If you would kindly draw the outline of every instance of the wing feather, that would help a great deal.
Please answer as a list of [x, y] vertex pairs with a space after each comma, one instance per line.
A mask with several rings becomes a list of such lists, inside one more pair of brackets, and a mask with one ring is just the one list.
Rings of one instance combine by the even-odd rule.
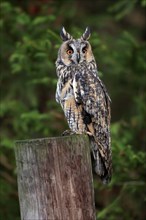
[[87, 123], [87, 128], [94, 138], [95, 139], [91, 141], [96, 143], [94, 145], [93, 143], [94, 153], [95, 155], [95, 151], [98, 158], [100, 154], [100, 156], [101, 161], [99, 162], [98, 160], [98, 167], [100, 163], [103, 171], [105, 168], [104, 172], [99, 173], [109, 179], [110, 179], [111, 175], [111, 169], [112, 164], [111, 159], [110, 136], [110, 120], [111, 116], [110, 111], [110, 99], [108, 94], [106, 90], [106, 88], [100, 79], [96, 74], [95, 72], [90, 70], [86, 68], [76, 72], [74, 77], [73, 86], [75, 98], [76, 102], [82, 104], [83, 111], [88, 112], [86, 113], [90, 115], [91, 119], [90, 123]]

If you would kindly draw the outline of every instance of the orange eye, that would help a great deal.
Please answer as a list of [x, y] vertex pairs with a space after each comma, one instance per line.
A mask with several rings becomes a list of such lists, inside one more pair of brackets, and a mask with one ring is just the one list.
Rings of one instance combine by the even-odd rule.
[[71, 55], [73, 52], [73, 50], [71, 49], [69, 49], [65, 52], [69, 55]]

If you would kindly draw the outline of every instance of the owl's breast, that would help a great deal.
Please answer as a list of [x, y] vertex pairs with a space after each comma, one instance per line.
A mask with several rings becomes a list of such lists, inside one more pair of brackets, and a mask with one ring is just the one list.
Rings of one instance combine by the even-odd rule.
[[73, 96], [73, 92], [72, 81], [71, 79], [69, 80], [68, 80], [65, 84], [61, 86], [60, 93], [60, 98], [61, 102], [62, 102], [68, 99]]
[[72, 86], [72, 81], [70, 78], [62, 87], [60, 84], [60, 99], [59, 101], [61, 105], [67, 120], [69, 126], [72, 131], [79, 133], [83, 133], [85, 130], [85, 126], [83, 122], [82, 114], [83, 108], [82, 110], [82, 105], [80, 105], [76, 102], [74, 94], [73, 85]]
[[74, 95], [70, 96], [69, 95], [64, 99], [63, 108], [64, 112], [68, 122], [70, 129], [75, 132], [81, 134], [86, 131], [86, 127], [83, 120], [83, 109], [82, 105], [78, 105], [75, 99]]

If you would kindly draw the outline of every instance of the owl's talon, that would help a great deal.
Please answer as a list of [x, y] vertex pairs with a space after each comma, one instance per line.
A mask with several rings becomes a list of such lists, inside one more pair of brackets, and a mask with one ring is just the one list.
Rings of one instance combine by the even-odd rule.
[[67, 136], [75, 134], [77, 134], [73, 131], [69, 130], [65, 130], [62, 134], [62, 136]]
[[86, 134], [90, 136], [94, 136], [93, 135], [91, 132], [87, 131]]

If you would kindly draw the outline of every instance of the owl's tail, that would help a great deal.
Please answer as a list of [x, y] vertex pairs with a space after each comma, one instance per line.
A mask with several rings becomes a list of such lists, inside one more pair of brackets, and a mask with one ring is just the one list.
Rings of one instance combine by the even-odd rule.
[[95, 172], [99, 175], [101, 179], [104, 184], [108, 184], [110, 182], [111, 178], [111, 172], [110, 174], [106, 167], [103, 159], [98, 149], [98, 145], [95, 141], [93, 136], [89, 136], [90, 141], [91, 145], [91, 148], [94, 160], [93, 162], [93, 166], [95, 170]]

